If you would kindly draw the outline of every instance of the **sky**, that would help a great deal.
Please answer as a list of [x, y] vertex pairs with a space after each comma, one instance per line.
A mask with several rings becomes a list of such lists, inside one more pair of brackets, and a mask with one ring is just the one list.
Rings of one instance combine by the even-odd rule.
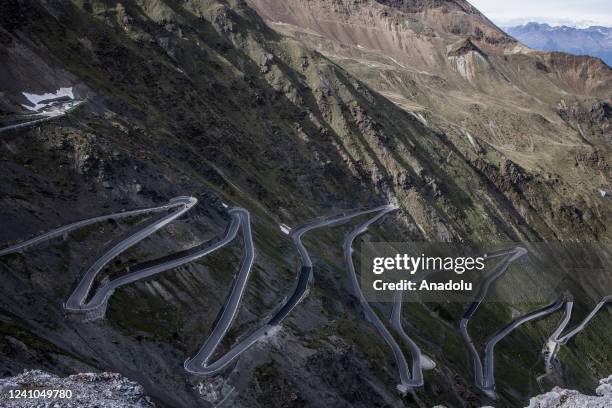
[[591, 25], [600, 25], [612, 27], [612, 0], [467, 0], [499, 26], [508, 26], [522, 24], [532, 21], [543, 22], [553, 25], [566, 25], [580, 27], [585, 27]]

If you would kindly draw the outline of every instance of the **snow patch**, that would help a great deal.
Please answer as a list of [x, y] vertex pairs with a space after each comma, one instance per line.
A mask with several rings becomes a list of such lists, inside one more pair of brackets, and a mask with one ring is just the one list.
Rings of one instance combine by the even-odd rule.
[[421, 232], [424, 236], [428, 236], [427, 235], [423, 227], [418, 223], [416, 223], [417, 226]]
[[68, 110], [81, 104], [83, 101], [74, 99], [73, 87], [63, 87], [52, 93], [37, 94], [26, 92], [22, 92], [22, 95], [28, 100], [29, 104], [22, 104], [23, 107], [35, 114], [48, 117], [55, 117], [64, 115]]
[[425, 126], [428, 126], [428, 122], [427, 121], [421, 113], [417, 112], [409, 112], [411, 115]]
[[38, 111], [43, 108], [49, 105], [49, 103], [40, 103], [43, 101], [63, 97], [67, 97], [74, 101], [73, 88], [71, 87], [66, 87], [64, 88], [60, 88], [54, 93], [35, 94], [31, 93], [23, 92], [22, 93], [30, 103], [35, 106], [32, 107], [28, 105], [22, 104], [22, 106], [29, 110], [34, 111]]
[[463, 132], [466, 137], [477, 153], [478, 152], [480, 151], [480, 147], [477, 144], [474, 138], [467, 130], [463, 129]]
[[405, 66], [397, 61], [397, 60], [391, 57], [388, 57], [389, 59], [399, 66], [405, 69], [407, 69], [406, 66]]
[[436, 367], [436, 363], [428, 356], [423, 354], [421, 354], [421, 359], [422, 369], [425, 370], [432, 370]]

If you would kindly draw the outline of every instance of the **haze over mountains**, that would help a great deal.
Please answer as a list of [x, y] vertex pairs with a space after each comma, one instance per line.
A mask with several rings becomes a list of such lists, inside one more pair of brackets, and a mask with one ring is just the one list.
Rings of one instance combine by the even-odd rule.
[[585, 28], [579, 28], [567, 26], [553, 26], [543, 23], [530, 22], [526, 24], [512, 27], [503, 27], [507, 32], [528, 46], [535, 49], [545, 51], [561, 51], [579, 55], [588, 55], [600, 58], [610, 66], [612, 66], [612, 27], [593, 26]]
[[[284, 232], [313, 220], [387, 204], [400, 207], [354, 241], [355, 260], [359, 259], [360, 241], [450, 241], [468, 244], [574, 240], [609, 242], [612, 237], [612, 200], [600, 191], [611, 191], [612, 69], [597, 58], [534, 50], [515, 40], [464, 0], [130, 0], [0, 1], [0, 128], [9, 128], [0, 134], [0, 248], [72, 222], [124, 210], [157, 207], [180, 195], [198, 198], [198, 206], [113, 259], [92, 284], [95, 288], [135, 270], [193, 251], [221, 238], [232, 218], [226, 206], [242, 207], [249, 212], [256, 257], [239, 309], [218, 350], [224, 352], [262, 324], [293, 291], [301, 265], [294, 241]], [[111, 294], [105, 319], [93, 321], [61, 307], [81, 279], [84, 269], [119, 240], [152, 220], [144, 215], [130, 219], [107, 220], [0, 259], [0, 376], [14, 376], [26, 369], [42, 369], [63, 377], [76, 372], [115, 371], [141, 384], [159, 406], [211, 407], [226, 398], [238, 407], [303, 406], [522, 406], [534, 395], [558, 385], [587, 392], [612, 371], [610, 310], [603, 308], [597, 322], [562, 348], [552, 374], [543, 379], [542, 347], [559, 317], [524, 325], [500, 344], [496, 356], [497, 401], [476, 389], [470, 356], [457, 329], [463, 305], [408, 303], [400, 323], [436, 366], [424, 374], [424, 384], [405, 395], [397, 393], [397, 366], [392, 351], [365, 317], [349, 280], [342, 244], [354, 224], [321, 229], [303, 238], [313, 262], [314, 282], [275, 334], [251, 347], [215, 378], [192, 376], [184, 370], [185, 359], [195, 354], [213, 327], [242, 265], [243, 248], [237, 240], [209, 256], [122, 287]], [[535, 305], [483, 304], [470, 332], [479, 348], [491, 333]], [[35, 117], [26, 95], [60, 95], [59, 89], [70, 89], [69, 100], [46, 100], [62, 113], [24, 127]], [[542, 291], [537, 279], [506, 276], [495, 287], [515, 295]], [[591, 286], [586, 303], [575, 308], [585, 316], [601, 295]], [[371, 304], [381, 319], [388, 320], [390, 305]]]

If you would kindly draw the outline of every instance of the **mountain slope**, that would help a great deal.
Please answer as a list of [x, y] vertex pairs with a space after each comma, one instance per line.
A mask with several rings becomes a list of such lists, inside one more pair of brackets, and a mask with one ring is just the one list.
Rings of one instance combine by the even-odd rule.
[[[429, 126], [447, 134], [467, 159], [479, 163], [481, 159], [500, 168], [507, 159], [547, 185], [553, 179], [567, 185], [543, 187], [555, 191], [564, 190], [557, 205], [581, 202], [576, 208], [594, 206], [598, 189], [607, 189], [610, 182], [609, 164], [601, 163], [601, 168], [584, 169], [582, 157], [596, 156], [605, 161], [609, 154], [611, 137], [608, 112], [596, 120], [586, 119], [590, 112], [609, 111], [612, 82], [612, 70], [596, 59], [553, 53], [538, 53], [527, 48], [499, 29], [473, 8], [454, 2], [421, 2], [417, 8], [407, 7], [413, 2], [345, 1], [336, 2], [291, 0], [279, 6], [269, 0], [248, 0], [251, 5], [278, 31], [291, 36], [327, 56], [408, 112], [425, 120]], [[529, 202], [541, 216], [551, 212], [550, 203]], [[567, 114], [574, 110], [582, 119]]]
[[[288, 26], [290, 36], [271, 30], [251, 7], [242, 1], [193, 0], [184, 2], [153, 0], [110, 2], [3, 2], [0, 8], [1, 120], [8, 122], [28, 112], [23, 92], [43, 94], [68, 86], [86, 103], [62, 117], [1, 134], [0, 156], [1, 243], [13, 242], [72, 221], [126, 209], [149, 207], [180, 195], [195, 195], [201, 203], [193, 212], [124, 253], [105, 273], [107, 277], [179, 251], [187, 251], [221, 236], [230, 218], [222, 202], [250, 210], [257, 257], [240, 313], [222, 346], [223, 350], [261, 323], [291, 291], [296, 281], [298, 258], [290, 240], [279, 229], [279, 223], [295, 226], [324, 215], [391, 202], [401, 207], [365, 238], [378, 240], [503, 241], [581, 238], [586, 240], [609, 239], [610, 203], [595, 192], [609, 181], [608, 151], [609, 121], [609, 69], [593, 60], [528, 52], [464, 2], [422, 2], [406, 11], [399, 2], [287, 2], [282, 4], [313, 25]], [[348, 226], [318, 232], [306, 240], [315, 260], [315, 282], [307, 298], [294, 310], [275, 339], [248, 350], [223, 376], [211, 380], [186, 375], [182, 363], [201, 346], [223, 304], [242, 255], [239, 242], [201, 260], [118, 290], [110, 300], [107, 319], [89, 323], [61, 308], [84, 269], [101, 251], [145, 219], [98, 225], [19, 254], [0, 258], [2, 277], [0, 372], [7, 376], [35, 366], [59, 374], [97, 370], [117, 372], [139, 382], [161, 406], [198, 406], [215, 404], [203, 390], [235, 388], [232, 397], [236, 406], [306, 405], [407, 406], [415, 404], [479, 405], [490, 401], [473, 388], [467, 355], [454, 328], [455, 308], [439, 304], [433, 314], [420, 305], [410, 305], [410, 316], [439, 368], [428, 374], [425, 388], [405, 397], [396, 393], [394, 358], [359, 311], [349, 285], [340, 244]], [[501, 404], [512, 405], [528, 400], [536, 379], [523, 373], [535, 361], [548, 327], [534, 326], [511, 344], [527, 357], [507, 361], [504, 369], [513, 374], [500, 381]], [[567, 378], [579, 377], [584, 389], [611, 367], [605, 357], [606, 325], [600, 325], [585, 342], [601, 362], [593, 367], [574, 357]], [[410, 29], [361, 36], [351, 26], [356, 12], [361, 26], [376, 24], [380, 32], [407, 16]], [[496, 325], [505, 323], [510, 313], [504, 310], [491, 317]], [[527, 90], [537, 86], [543, 93], [533, 97]], [[509, 92], [507, 101], [500, 101], [496, 92]], [[262, 3], [252, 6], [265, 16]], [[323, 14], [333, 20], [325, 27]], [[408, 56], [396, 49], [400, 43]]]

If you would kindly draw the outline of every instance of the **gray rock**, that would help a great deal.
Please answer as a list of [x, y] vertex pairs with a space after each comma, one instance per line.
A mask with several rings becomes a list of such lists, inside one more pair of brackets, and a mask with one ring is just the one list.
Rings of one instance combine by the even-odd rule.
[[574, 408], [606, 408], [612, 406], [612, 375], [607, 378], [600, 380], [600, 384], [596, 390], [597, 396], [584, 395], [577, 391], [573, 390], [568, 390], [558, 387], [554, 387], [550, 392], [531, 398], [528, 408], [551, 408], [555, 407]]
[[[142, 386], [116, 373], [80, 373], [63, 378], [38, 370], [26, 370], [22, 374], [12, 377], [0, 379], [0, 406], [8, 408], [15, 407], [24, 408], [37, 407], [73, 407], [94, 406], [104, 408], [119, 408], [127, 406], [137, 408], [149, 408], [155, 406], [145, 394]], [[10, 399], [9, 390], [70, 390], [73, 394], [68, 398], [32, 398]]]

